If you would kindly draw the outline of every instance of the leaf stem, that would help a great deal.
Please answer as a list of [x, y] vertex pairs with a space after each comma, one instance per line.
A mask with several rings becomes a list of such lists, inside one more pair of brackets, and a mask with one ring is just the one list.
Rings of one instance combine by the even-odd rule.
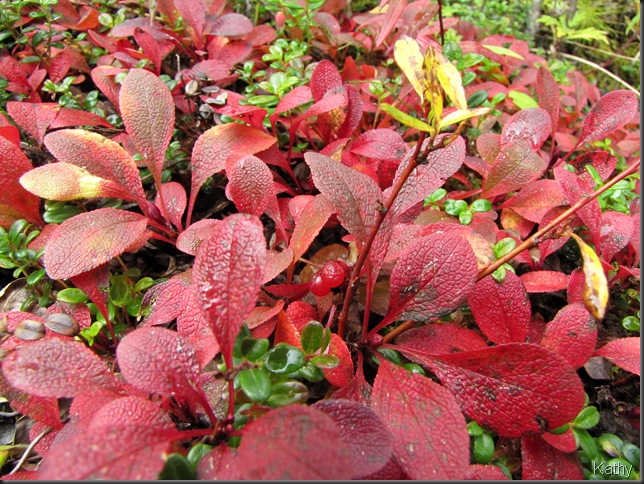
[[478, 281], [490, 274], [505, 263], [511, 260], [523, 251], [531, 248], [538, 244], [543, 236], [552, 230], [565, 219], [574, 214], [580, 209], [606, 191], [618, 182], [637, 171], [640, 165], [639, 159], [630, 166], [587, 197], [583, 197], [574, 204], [568, 209], [530, 237], [524, 241], [513, 250], [490, 265], [479, 272], [477, 279]]
[[415, 326], [415, 321], [410, 320], [406, 320], [398, 326], [392, 330], [383, 337], [383, 344], [389, 343], [391, 341], [399, 335], [404, 332], [411, 328]]

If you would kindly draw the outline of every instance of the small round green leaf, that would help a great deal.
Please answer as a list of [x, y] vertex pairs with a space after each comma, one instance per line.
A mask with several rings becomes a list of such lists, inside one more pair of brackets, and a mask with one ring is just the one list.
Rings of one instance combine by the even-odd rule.
[[201, 443], [198, 443], [192, 447], [189, 451], [187, 455], [187, 459], [194, 469], [197, 465], [205, 455], [212, 451], [213, 447], [209, 445]]
[[472, 421], [467, 424], [468, 433], [472, 436], [479, 436], [483, 434], [484, 430], [476, 421]]
[[474, 456], [477, 463], [482, 464], [489, 464], [491, 461], [494, 454], [495, 446], [492, 437], [489, 433], [483, 433], [476, 437], [474, 441], [473, 450]]
[[300, 369], [299, 372], [300, 376], [313, 383], [321, 382], [324, 378], [324, 372], [318, 367], [314, 365], [310, 362], [306, 362], [308, 363]]
[[247, 360], [253, 362], [257, 361], [264, 356], [270, 347], [270, 343], [268, 339], [264, 338], [258, 339], [250, 337], [243, 339], [241, 343], [241, 356]]
[[340, 360], [337, 356], [329, 354], [325, 354], [321, 355], [317, 355], [311, 358], [310, 362], [317, 367], [323, 369], [331, 369], [335, 368], [340, 364]]
[[592, 406], [584, 408], [578, 415], [574, 420], [573, 425], [578, 428], [589, 429], [595, 427], [599, 421], [600, 415], [596, 407]]
[[168, 458], [162, 471], [159, 475], [159, 480], [192, 480], [196, 479], [195, 470], [185, 456], [177, 453], [173, 453]]
[[634, 466], [639, 469], [640, 465], [640, 449], [636, 445], [629, 443], [625, 443], [622, 447], [622, 456], [627, 460]]
[[288, 381], [279, 382], [273, 385], [272, 394], [266, 403], [272, 407], [279, 407], [297, 403], [305, 403], [309, 397], [308, 388], [302, 382], [291, 380], [286, 380]]
[[602, 450], [612, 457], [616, 457], [620, 455], [622, 448], [624, 443], [622, 439], [616, 435], [611, 433], [603, 433], [597, 440], [598, 445], [600, 446]]
[[419, 365], [415, 363], [407, 363], [403, 365], [403, 369], [404, 368], [414, 373], [422, 375], [426, 375], [426, 374], [423, 368]]
[[59, 302], [71, 303], [75, 304], [82, 303], [88, 301], [88, 297], [86, 293], [80, 289], [76, 288], [67, 288], [58, 292], [56, 297]]
[[492, 206], [489, 200], [485, 199], [478, 199], [471, 203], [471, 210], [475, 212], [486, 212], [491, 210]]
[[285, 343], [280, 343], [265, 354], [265, 368], [270, 372], [276, 374], [287, 374], [298, 370], [304, 366], [306, 362], [304, 353], [299, 349]]
[[271, 395], [272, 385], [269, 374], [262, 368], [249, 368], [239, 372], [238, 377], [239, 385], [247, 396], [252, 400], [256, 402], [262, 402], [268, 399]]
[[324, 328], [322, 324], [316, 321], [311, 321], [302, 328], [301, 335], [301, 342], [304, 353], [308, 355], [316, 353], [321, 348], [324, 337]]

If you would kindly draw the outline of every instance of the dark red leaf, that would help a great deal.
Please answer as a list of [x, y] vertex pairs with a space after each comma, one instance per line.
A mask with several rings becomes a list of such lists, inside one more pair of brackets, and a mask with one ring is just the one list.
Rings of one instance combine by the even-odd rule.
[[161, 174], [165, 158], [165, 153], [173, 133], [175, 117], [172, 96], [165, 83], [158, 77], [152, 73], [143, 69], [134, 68], [130, 70], [122, 84], [119, 96], [121, 115], [127, 132], [139, 151], [146, 166], [150, 169], [157, 185], [161, 185]]
[[404, 155], [408, 147], [399, 134], [393, 130], [389, 129], [373, 129], [364, 132], [351, 143], [351, 152], [358, 155], [380, 160], [397, 159], [401, 159]]
[[259, 219], [241, 214], [235, 214], [226, 218], [217, 231], [200, 245], [193, 268], [193, 286], [199, 300], [208, 317], [227, 364], [232, 367], [232, 346], [244, 320], [255, 305], [257, 296], [263, 281], [264, 268], [266, 263], [266, 244], [263, 232], [263, 227]]
[[342, 79], [335, 65], [330, 60], [323, 60], [317, 64], [311, 76], [310, 87], [315, 102], [320, 101], [326, 93], [334, 89], [342, 86]]
[[31, 163], [18, 147], [5, 138], [0, 137], [0, 158], [2, 162], [0, 166], [0, 226], [8, 228], [15, 220], [23, 218], [33, 223], [41, 224], [42, 220], [40, 216], [40, 198], [27, 191], [20, 185], [19, 180], [22, 175], [33, 168]]
[[600, 254], [606, 262], [611, 262], [616, 253], [627, 246], [634, 231], [634, 226], [633, 219], [629, 214], [613, 211], [607, 211], [602, 214], [602, 223], [600, 245]]
[[483, 133], [477, 137], [476, 142], [477, 150], [482, 159], [491, 164], [497, 157], [501, 148], [501, 136], [497, 133]]
[[207, 34], [231, 37], [243, 36], [251, 32], [253, 28], [253, 24], [248, 18], [243, 15], [235, 13], [230, 13], [219, 17], [209, 29]]
[[448, 323], [428, 324], [403, 332], [395, 341], [401, 345], [419, 352], [431, 355], [438, 354], [446, 354], [479, 349], [488, 348], [485, 340], [477, 333], [470, 329], [460, 327], [457, 323]]
[[[567, 232], [571, 231], [582, 223], [578, 217], [569, 217], [558, 225], [553, 231], [554, 238], [548, 238], [538, 244], [542, 262], [547, 256], [555, 252], [565, 245], [570, 238], [570, 235], [562, 235]], [[544, 216], [539, 226], [540, 229], [546, 226], [565, 211], [568, 208], [564, 206], [562, 207], [556, 207], [548, 211]]]
[[118, 389], [120, 384], [101, 359], [83, 344], [79, 342], [57, 339], [45, 339], [20, 348], [7, 355], [3, 361], [2, 369], [4, 377], [13, 387], [37, 396], [46, 397], [72, 397], [81, 393], [100, 387]]
[[91, 301], [97, 306], [99, 310], [106, 320], [109, 320], [109, 311], [107, 306], [108, 298], [108, 293], [110, 281], [109, 263], [105, 263], [95, 268], [72, 277], [70, 279], [74, 286], [86, 293]]
[[639, 376], [641, 363], [640, 350], [640, 337], [628, 337], [614, 340], [609, 342], [593, 353], [593, 356], [601, 356], [606, 358], [616, 365], [626, 370]]
[[528, 293], [553, 292], [567, 288], [570, 276], [564, 273], [556, 271], [547, 271], [533, 271], [525, 273], [520, 276], [520, 279]]
[[[302, 122], [313, 117], [328, 113], [342, 107], [346, 106], [348, 102], [348, 96], [346, 90], [343, 88], [338, 88], [339, 92], [334, 91], [329, 93], [310, 107], [302, 114], [294, 120], [289, 130], [292, 134], [296, 132]], [[331, 128], [334, 126], [329, 126], [329, 120], [325, 120], [322, 127], [324, 131]]]
[[501, 208], [510, 208], [526, 219], [536, 223], [540, 223], [544, 215], [555, 206], [566, 204], [566, 199], [560, 186], [555, 180], [545, 179], [541, 179], [529, 184], [522, 188], [517, 194], [501, 205]]
[[637, 94], [627, 90], [617, 90], [608, 93], [599, 100], [585, 117], [578, 145], [602, 139], [615, 130], [623, 126], [628, 122], [636, 115], [639, 105]]
[[353, 467], [353, 479], [360, 479], [378, 471], [388, 462], [393, 451], [391, 434], [386, 426], [367, 404], [347, 400], [333, 399], [317, 401], [314, 407], [328, 414], [334, 420], [340, 431], [340, 440], [348, 445]]
[[521, 110], [515, 114], [504, 124], [501, 135], [501, 146], [503, 147], [515, 141], [520, 139], [527, 142], [530, 146], [532, 150], [539, 150], [551, 133], [551, 118], [546, 110], [539, 108], [530, 108]]
[[189, 205], [188, 218], [189, 223], [198, 191], [208, 177], [232, 166], [239, 159], [267, 149], [275, 143], [276, 139], [265, 133], [252, 127], [235, 123], [228, 123], [211, 128], [200, 136], [195, 144], [192, 154], [192, 181]]
[[310, 167], [315, 185], [332, 203], [336, 209], [338, 218], [344, 227], [361, 243], [365, 241], [371, 228], [375, 223], [378, 204], [382, 202], [382, 192], [374, 180], [326, 156], [316, 153], [309, 152], [304, 154], [306, 162]]
[[604, 182], [608, 180], [614, 171], [617, 164], [617, 158], [606, 151], [597, 151], [595, 152], [585, 153], [574, 160], [574, 164], [578, 169], [579, 175], [589, 186], [594, 186], [595, 182], [590, 174], [585, 168], [588, 165], [592, 166], [597, 172], [602, 181]]
[[484, 349], [466, 352], [431, 356], [408, 350], [402, 346], [396, 346], [401, 351], [422, 359], [426, 364], [454, 394], [466, 414], [480, 424], [496, 432], [501, 436], [512, 438], [556, 428], [573, 420], [584, 406], [584, 389], [579, 377], [563, 358], [549, 350], [534, 344], [526, 343], [510, 343]]
[[46, 147], [59, 161], [72, 164], [85, 169], [95, 176], [112, 181], [125, 190], [139, 205], [144, 206], [146, 198], [142, 185], [137, 165], [130, 155], [117, 143], [98, 134], [87, 131], [75, 129], [67, 129], [49, 133], [45, 138], [44, 142]]
[[391, 322], [399, 316], [403, 318], [425, 321], [448, 314], [456, 309], [469, 295], [473, 288], [477, 272], [477, 264], [476, 259], [468, 242], [460, 236], [447, 233], [442, 235], [435, 234], [421, 237], [410, 245], [408, 251], [399, 258], [391, 273], [390, 288], [389, 313], [384, 320]]
[[500, 467], [493, 465], [488, 465], [474, 464], [469, 466], [468, 470], [463, 480], [483, 480], [490, 481], [505, 480], [509, 480], [507, 476], [503, 472]]
[[552, 321], [546, 325], [541, 345], [559, 354], [575, 369], [579, 368], [585, 364], [593, 353], [597, 340], [597, 327], [593, 318], [582, 303], [574, 303], [566, 306], [560, 310]]
[[469, 464], [469, 454], [461, 450], [469, 447], [469, 438], [464, 417], [454, 397], [448, 390], [426, 377], [412, 373], [381, 358], [371, 397], [371, 407], [389, 429], [393, 437], [394, 454], [405, 473], [414, 480], [458, 480], [464, 477]]
[[202, 458], [197, 465], [196, 472], [198, 479], [203, 480], [233, 480], [231, 481], [241, 480], [241, 474], [236, 457], [237, 455], [236, 450], [224, 443], [216, 447]]
[[342, 138], [351, 136], [360, 124], [363, 112], [363, 101], [359, 90], [355, 87], [351, 85], [345, 86], [347, 97], [347, 111], [343, 122], [334, 134], [335, 137]]
[[53, 279], [67, 279], [99, 266], [124, 252], [139, 240], [145, 233], [148, 219], [137, 213], [109, 208], [104, 208], [77, 215], [63, 222], [51, 236], [47, 243], [44, 256], [45, 266], [49, 275]]
[[552, 128], [554, 133], [558, 123], [560, 107], [560, 92], [559, 87], [550, 71], [544, 66], [539, 68], [537, 75], [537, 81], [535, 86], [538, 102], [541, 108], [545, 109], [549, 113]]
[[518, 139], [507, 145], [501, 150], [491, 166], [489, 174], [483, 184], [483, 191], [481, 195], [486, 198], [490, 198], [520, 189], [539, 178], [546, 168], [546, 165], [542, 158], [532, 150], [530, 144], [522, 139]]
[[247, 425], [242, 429], [242, 439], [237, 458], [242, 478], [248, 480], [335, 480], [350, 479], [354, 472], [348, 445], [341, 440], [340, 430], [332, 418], [320, 410], [302, 405], [291, 405], [273, 410]]
[[583, 480], [584, 476], [581, 463], [576, 453], [565, 453], [548, 444], [540, 436], [526, 436], [521, 441], [522, 475], [522, 480]]
[[226, 196], [231, 199], [240, 213], [247, 213], [258, 217], [262, 215], [271, 201], [277, 204], [273, 186], [273, 177], [271, 172], [267, 165], [263, 161], [256, 157], [251, 155], [243, 158], [236, 162], [227, 173], [229, 181], [226, 187]]

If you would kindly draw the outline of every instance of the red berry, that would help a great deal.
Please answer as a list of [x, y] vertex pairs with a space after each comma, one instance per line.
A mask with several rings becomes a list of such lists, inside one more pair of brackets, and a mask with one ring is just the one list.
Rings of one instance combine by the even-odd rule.
[[318, 297], [323, 297], [330, 293], [331, 288], [326, 282], [319, 270], [313, 277], [311, 282], [310, 291], [313, 294]]
[[326, 262], [319, 272], [327, 285], [331, 288], [339, 287], [346, 279], [349, 271], [347, 264], [340, 260], [336, 260], [334, 261]]

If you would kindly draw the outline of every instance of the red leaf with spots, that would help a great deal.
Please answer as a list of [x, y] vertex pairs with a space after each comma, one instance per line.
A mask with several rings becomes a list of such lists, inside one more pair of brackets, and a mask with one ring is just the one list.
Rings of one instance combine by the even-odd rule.
[[538, 102], [541, 108], [545, 109], [549, 113], [553, 134], [556, 129], [559, 117], [560, 105], [560, 92], [559, 87], [554, 78], [554, 77], [546, 67], [543, 66], [539, 68], [537, 75], [537, 81], [535, 86]]
[[581, 463], [576, 453], [566, 453], [559, 450], [547, 443], [540, 436], [526, 436], [521, 441], [522, 475], [522, 480], [583, 480], [584, 476]]
[[193, 287], [208, 318], [228, 366], [232, 367], [232, 354], [233, 344], [244, 320], [255, 305], [263, 279], [266, 257], [266, 244], [261, 223], [258, 218], [236, 213], [226, 218], [215, 233], [199, 246], [193, 269]]
[[481, 196], [489, 199], [524, 187], [539, 178], [546, 168], [546, 164], [540, 156], [533, 151], [530, 144], [522, 139], [518, 139], [502, 148], [491, 166], [488, 176], [483, 183], [483, 191]]
[[608, 93], [599, 100], [585, 117], [578, 145], [602, 139], [604, 139], [607, 135], [631, 121], [638, 111], [638, 98], [636, 93], [626, 90], [617, 90]]
[[503, 126], [501, 137], [501, 148], [519, 139], [527, 142], [532, 150], [538, 150], [549, 136], [551, 132], [551, 120], [548, 112], [540, 108], [528, 108], [520, 111], [513, 115]]
[[5, 138], [0, 137], [0, 158], [2, 162], [0, 166], [0, 226], [8, 228], [15, 220], [23, 218], [33, 223], [43, 223], [40, 214], [40, 198], [25, 190], [18, 181], [21, 176], [33, 168], [31, 163], [18, 147]]
[[121, 115], [128, 134], [140, 153], [145, 164], [150, 170], [157, 185], [161, 185], [161, 174], [165, 158], [165, 153], [173, 133], [175, 118], [172, 96], [165, 83], [156, 75], [143, 69], [134, 68], [130, 70], [122, 84], [119, 96]]
[[163, 198], [167, 207], [161, 206], [159, 192], [154, 203], [163, 211], [165, 210], [164, 217], [172, 223], [179, 231], [183, 230], [182, 218], [187, 204], [187, 196], [185, 190], [182, 185], [176, 182], [168, 182], [161, 185], [160, 190], [163, 194]]
[[564, 433], [560, 434], [554, 434], [547, 431], [539, 436], [549, 444], [562, 452], [569, 453], [573, 452], [577, 449], [577, 445], [576, 440], [571, 427], [569, 427]]
[[428, 355], [397, 345], [400, 352], [420, 358], [454, 394], [467, 416], [504, 437], [517, 437], [559, 427], [575, 418], [584, 405], [584, 390], [578, 375], [560, 355], [537, 345], [526, 343], [510, 343], [484, 349], [444, 355]]
[[230, 480], [232, 481], [241, 480], [241, 475], [237, 460], [237, 451], [224, 443], [215, 448], [201, 459], [197, 465], [196, 472], [198, 480]]
[[44, 259], [47, 272], [52, 279], [66, 279], [97, 267], [128, 250], [133, 244], [137, 243], [146, 232], [147, 218], [137, 213], [109, 208], [104, 208], [77, 215], [63, 222], [50, 237], [46, 244]]
[[490, 275], [477, 282], [468, 299], [468, 303], [477, 324], [483, 333], [493, 342], [497, 344], [516, 342], [524, 342], [526, 338], [531, 319], [531, 305], [526, 291], [520, 278], [509, 270], [503, 283], [498, 283]]
[[382, 193], [375, 181], [369, 177], [350, 168], [324, 155], [309, 152], [304, 155], [306, 162], [310, 167], [315, 185], [331, 202], [335, 207], [338, 218], [344, 227], [361, 243], [365, 241], [376, 219], [377, 207], [381, 203]]
[[229, 181], [226, 187], [226, 195], [235, 205], [239, 212], [243, 213], [247, 213], [258, 217], [262, 215], [271, 201], [275, 203], [276, 198], [273, 186], [273, 177], [271, 172], [266, 163], [254, 156], [247, 156], [236, 162], [227, 173]]
[[31, 344], [20, 348], [7, 355], [3, 361], [2, 370], [4, 377], [13, 387], [37, 396], [46, 397], [71, 397], [96, 388], [118, 389], [120, 384], [101, 359], [82, 343], [59, 339], [48, 339], [35, 342]]
[[342, 441], [340, 430], [332, 418], [316, 408], [299, 405], [291, 405], [273, 410], [242, 428], [242, 440], [238, 450], [238, 463], [243, 480], [341, 480], [350, 479], [354, 472], [348, 444]]
[[397, 317], [423, 321], [449, 314], [465, 301], [474, 287], [477, 270], [476, 258], [468, 242], [460, 236], [449, 233], [435, 234], [421, 237], [411, 244], [406, 252], [398, 260], [391, 273], [390, 286], [389, 312], [382, 323], [394, 321]]
[[559, 354], [575, 369], [579, 368], [585, 364], [593, 353], [597, 340], [597, 327], [594, 320], [583, 304], [577, 303], [566, 306], [559, 311], [553, 320], [546, 325], [544, 334], [540, 345]]
[[177, 237], [176, 248], [190, 255], [196, 255], [199, 245], [213, 233], [215, 232], [218, 225], [222, 223], [220, 220], [210, 219], [203, 219], [192, 224]]
[[240, 159], [271, 147], [277, 141], [273, 137], [252, 127], [235, 123], [229, 123], [211, 128], [200, 136], [195, 144], [192, 154], [192, 180], [188, 214], [188, 223], [189, 223], [198, 191], [208, 178], [216, 173], [229, 169]]
[[326, 223], [333, 212], [333, 206], [327, 197], [321, 194], [314, 198], [304, 207], [290, 239], [289, 246], [293, 253], [293, 260], [300, 258], [308, 249]]
[[389, 429], [393, 437], [394, 454], [405, 473], [413, 480], [458, 480], [464, 477], [469, 464], [469, 454], [461, 450], [469, 447], [469, 438], [464, 417], [455, 398], [448, 390], [426, 377], [412, 373], [381, 358], [371, 397], [371, 407]]
[[627, 246], [634, 231], [634, 226], [633, 219], [629, 214], [613, 211], [607, 211], [602, 214], [602, 223], [600, 245], [600, 253], [604, 260], [608, 262], [612, 261], [613, 257], [622, 249]]
[[529, 184], [521, 189], [517, 194], [501, 205], [501, 208], [510, 208], [526, 219], [536, 223], [540, 223], [545, 214], [552, 208], [566, 203], [566, 199], [560, 186], [555, 180], [543, 179]]
[[565, 289], [567, 288], [570, 276], [564, 273], [555, 271], [531, 271], [521, 275], [520, 279], [528, 293], [533, 293], [552, 292]]
[[93, 175], [114, 182], [125, 191], [129, 193], [140, 206], [144, 207], [146, 198], [141, 181], [137, 165], [130, 155], [117, 143], [98, 134], [87, 131], [74, 129], [55, 131], [47, 135], [44, 142], [48, 150], [60, 161], [84, 168]]
[[474, 464], [469, 466], [467, 473], [463, 479], [466, 480], [485, 480], [487, 481], [510, 480], [503, 472], [500, 467], [493, 465], [488, 465]]
[[313, 98], [316, 102], [320, 101], [326, 93], [334, 89], [342, 86], [342, 79], [335, 65], [330, 60], [323, 60], [317, 64], [311, 76], [310, 86]]
[[353, 466], [353, 479], [359, 479], [378, 471], [388, 462], [393, 450], [392, 445], [392, 437], [388, 429], [368, 405], [353, 401], [337, 399], [319, 401], [313, 406], [326, 413], [334, 420], [340, 431], [340, 440], [348, 444]]
[[488, 346], [483, 338], [477, 333], [470, 329], [460, 327], [457, 323], [448, 323], [428, 324], [406, 331], [396, 338], [396, 343], [419, 352], [432, 355], [437, 354], [446, 354], [485, 348]]
[[389, 129], [373, 129], [364, 132], [351, 143], [350, 151], [354, 154], [380, 160], [401, 159], [407, 151], [407, 145], [399, 134], [393, 130]]
[[629, 337], [614, 340], [609, 342], [593, 353], [593, 356], [601, 356], [607, 358], [614, 364], [636, 375], [640, 375], [641, 358], [640, 353], [640, 337]]

